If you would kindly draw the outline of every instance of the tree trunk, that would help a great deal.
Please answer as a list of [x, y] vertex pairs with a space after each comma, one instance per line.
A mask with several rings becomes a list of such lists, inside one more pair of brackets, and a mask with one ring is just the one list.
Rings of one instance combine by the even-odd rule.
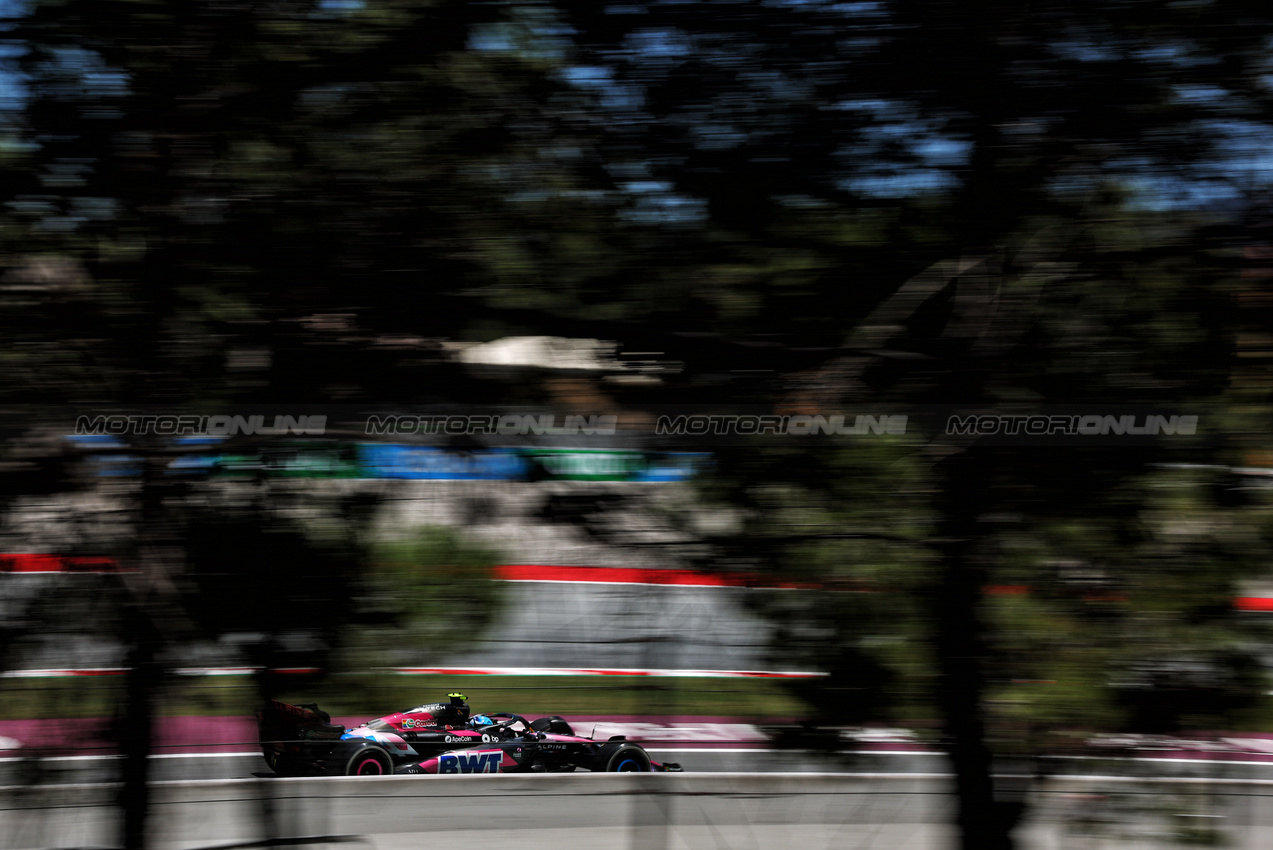
[[122, 847], [126, 850], [144, 850], [146, 845], [146, 825], [149, 801], [148, 786], [148, 760], [153, 744], [153, 705], [158, 682], [155, 629], [141, 606], [131, 605], [125, 615], [124, 637], [129, 646], [123, 712], [118, 722], [120, 744], [123, 755], [120, 800], [123, 816]]
[[994, 758], [985, 740], [984, 714], [986, 633], [981, 606], [986, 583], [985, 552], [980, 545], [979, 517], [985, 510], [985, 493], [994, 470], [988, 461], [967, 450], [943, 464], [943, 516], [940, 529], [941, 553], [939, 591], [933, 600], [939, 682], [937, 700], [944, 726], [943, 731], [956, 782], [957, 812], [961, 850], [1011, 850], [1015, 845], [1010, 833], [1023, 812], [1023, 802], [1017, 793], [1010, 799], [999, 799], [993, 774]]

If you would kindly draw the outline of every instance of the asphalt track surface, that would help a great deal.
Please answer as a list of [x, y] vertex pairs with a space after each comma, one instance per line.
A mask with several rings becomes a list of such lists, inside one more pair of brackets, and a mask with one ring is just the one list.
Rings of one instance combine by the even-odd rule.
[[[949, 775], [949, 766], [944, 754], [930, 751], [822, 752], [806, 750], [776, 750], [753, 745], [731, 747], [651, 744], [646, 747], [656, 761], [679, 762], [688, 773], [833, 773], [853, 775]], [[1106, 774], [1140, 776], [1273, 780], [1273, 763], [1257, 761], [1138, 757], [1127, 756], [1114, 758], [1094, 757], [1043, 759], [1038, 768], [1059, 775]], [[0, 785], [23, 784], [68, 784], [118, 781], [121, 758], [111, 755], [49, 757], [37, 760], [0, 759]], [[236, 753], [186, 753], [151, 756], [149, 777], [155, 781], [186, 781], [267, 778], [271, 775], [259, 752], [247, 751]]]
[[[944, 775], [950, 771], [945, 755], [904, 729], [860, 729], [817, 747], [779, 747], [764, 728], [733, 718], [607, 717], [568, 717], [578, 733], [601, 741], [619, 733], [643, 745], [655, 761], [680, 763], [688, 773], [835, 773], [839, 774]], [[1126, 736], [1118, 756], [1093, 750], [1093, 755], [999, 765], [1001, 773], [1111, 774], [1273, 780], [1273, 736], [1179, 739]], [[94, 745], [103, 730], [100, 720], [87, 719], [78, 721], [0, 721], [0, 757], [0, 785], [114, 782], [123, 763], [116, 752]], [[246, 779], [270, 774], [255, 742], [255, 725], [251, 719], [234, 717], [161, 717], [149, 772], [155, 781]], [[25, 742], [25, 746], [3, 749], [6, 738]], [[356, 718], [336, 718], [337, 722], [355, 726]]]
[[[653, 743], [647, 748], [654, 760], [679, 762], [689, 772], [857, 772], [868, 764], [854, 758], [827, 756], [811, 752], [777, 752], [753, 746], [725, 747], [662, 746]], [[154, 781], [245, 779], [270, 774], [260, 752], [245, 751], [240, 753], [180, 753], [150, 757], [150, 776]], [[64, 756], [45, 758], [38, 762], [39, 779], [44, 783], [107, 783], [116, 779], [122, 763], [118, 756]], [[886, 767], [889, 772], [931, 772], [941, 765], [942, 757], [898, 755], [869, 760], [877, 767]], [[1, 785], [20, 779], [19, 770], [32, 770], [33, 765], [12, 760], [0, 761], [0, 777], [9, 776]]]

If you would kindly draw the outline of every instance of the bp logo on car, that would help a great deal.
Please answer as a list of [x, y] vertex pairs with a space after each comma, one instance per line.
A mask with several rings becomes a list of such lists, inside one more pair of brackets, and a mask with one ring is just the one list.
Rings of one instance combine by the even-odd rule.
[[449, 754], [442, 755], [439, 759], [438, 774], [498, 773], [502, 758], [502, 751]]

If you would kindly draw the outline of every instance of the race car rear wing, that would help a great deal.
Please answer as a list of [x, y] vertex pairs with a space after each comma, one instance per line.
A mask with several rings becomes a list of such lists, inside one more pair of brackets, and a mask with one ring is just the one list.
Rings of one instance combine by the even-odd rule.
[[269, 700], [258, 712], [258, 730], [262, 744], [310, 740], [338, 740], [347, 729], [342, 725], [332, 724], [328, 713], [320, 709], [316, 703], [293, 705], [274, 700]]

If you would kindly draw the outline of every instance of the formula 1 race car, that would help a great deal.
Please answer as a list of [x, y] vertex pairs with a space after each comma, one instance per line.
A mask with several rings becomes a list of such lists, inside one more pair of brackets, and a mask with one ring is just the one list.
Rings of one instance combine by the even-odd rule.
[[471, 715], [462, 694], [451, 694], [449, 703], [426, 704], [389, 714], [352, 728], [331, 723], [330, 716], [315, 704], [292, 705], [272, 700], [258, 713], [260, 739], [268, 766], [280, 776], [346, 775], [350, 776], [495, 773], [557, 773], [580, 769], [601, 772], [682, 772], [678, 764], [653, 762], [642, 747], [616, 735], [603, 742], [577, 735], [561, 716], [549, 716], [530, 721], [516, 714]]

